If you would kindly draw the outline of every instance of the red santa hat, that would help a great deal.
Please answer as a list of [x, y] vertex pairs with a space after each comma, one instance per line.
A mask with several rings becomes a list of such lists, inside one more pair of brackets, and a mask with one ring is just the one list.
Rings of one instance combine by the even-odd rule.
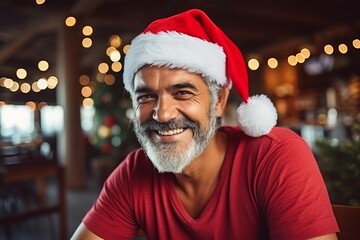
[[239, 49], [224, 33], [220, 28], [215, 25], [203, 11], [194, 9], [170, 17], [157, 20], [153, 22], [139, 35], [131, 42], [131, 46], [125, 56], [124, 71], [123, 75], [125, 88], [128, 92], [133, 92], [133, 81], [135, 73], [144, 65], [161, 66], [165, 66], [173, 68], [181, 68], [201, 75], [221, 86], [233, 86], [244, 101], [237, 109], [238, 122], [243, 131], [250, 136], [257, 137], [269, 133], [276, 124], [277, 118], [277, 113], [275, 108], [271, 101], [264, 95], [249, 96], [247, 69], [242, 54]]

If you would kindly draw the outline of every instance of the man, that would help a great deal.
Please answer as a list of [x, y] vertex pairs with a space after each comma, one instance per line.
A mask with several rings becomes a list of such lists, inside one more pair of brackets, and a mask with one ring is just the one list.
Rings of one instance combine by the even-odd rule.
[[[241, 53], [234, 43], [200, 10], [191, 10], [168, 18], [158, 20], [150, 24], [139, 36], [134, 39], [125, 59], [124, 78], [125, 89], [130, 92], [135, 111], [134, 130], [143, 147], [129, 154], [107, 180], [99, 197], [74, 234], [73, 239], [132, 239], [140, 229], [148, 239], [292, 239], [335, 239], [338, 229], [324, 183], [311, 151], [303, 140], [288, 129], [276, 127], [277, 111], [265, 95], [249, 97], [246, 67]], [[232, 85], [244, 101], [237, 110], [240, 127], [220, 126], [229, 93]]]

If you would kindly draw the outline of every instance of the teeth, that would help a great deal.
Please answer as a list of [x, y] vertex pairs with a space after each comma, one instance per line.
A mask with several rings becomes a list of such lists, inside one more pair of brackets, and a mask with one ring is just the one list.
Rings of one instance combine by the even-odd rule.
[[182, 128], [178, 128], [180, 129], [176, 129], [164, 131], [159, 131], [157, 132], [161, 135], [165, 135], [166, 136], [178, 134], [184, 131], [184, 129]]

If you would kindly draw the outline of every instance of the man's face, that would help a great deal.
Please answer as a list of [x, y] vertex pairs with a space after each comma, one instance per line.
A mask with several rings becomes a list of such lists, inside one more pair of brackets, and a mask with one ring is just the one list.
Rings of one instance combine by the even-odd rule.
[[190, 73], [184, 70], [176, 69], [149, 67], [143, 67], [136, 75], [134, 81], [134, 88], [135, 92], [132, 96], [135, 110], [134, 129], [137, 136], [145, 151], [159, 172], [168, 172], [179, 173], [187, 166], [198, 156], [202, 153], [214, 135], [216, 128], [215, 103], [212, 103], [208, 87], [202, 78], [197, 74]]

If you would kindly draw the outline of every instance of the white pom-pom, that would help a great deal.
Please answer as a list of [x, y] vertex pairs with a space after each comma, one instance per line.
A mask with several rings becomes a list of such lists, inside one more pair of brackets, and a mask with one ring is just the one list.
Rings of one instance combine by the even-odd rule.
[[249, 98], [247, 103], [243, 102], [238, 108], [237, 111], [238, 122], [242, 130], [248, 135], [253, 137], [257, 137], [268, 134], [271, 130], [277, 123], [277, 113], [276, 109], [271, 101], [267, 96], [263, 95], [256, 95]]

